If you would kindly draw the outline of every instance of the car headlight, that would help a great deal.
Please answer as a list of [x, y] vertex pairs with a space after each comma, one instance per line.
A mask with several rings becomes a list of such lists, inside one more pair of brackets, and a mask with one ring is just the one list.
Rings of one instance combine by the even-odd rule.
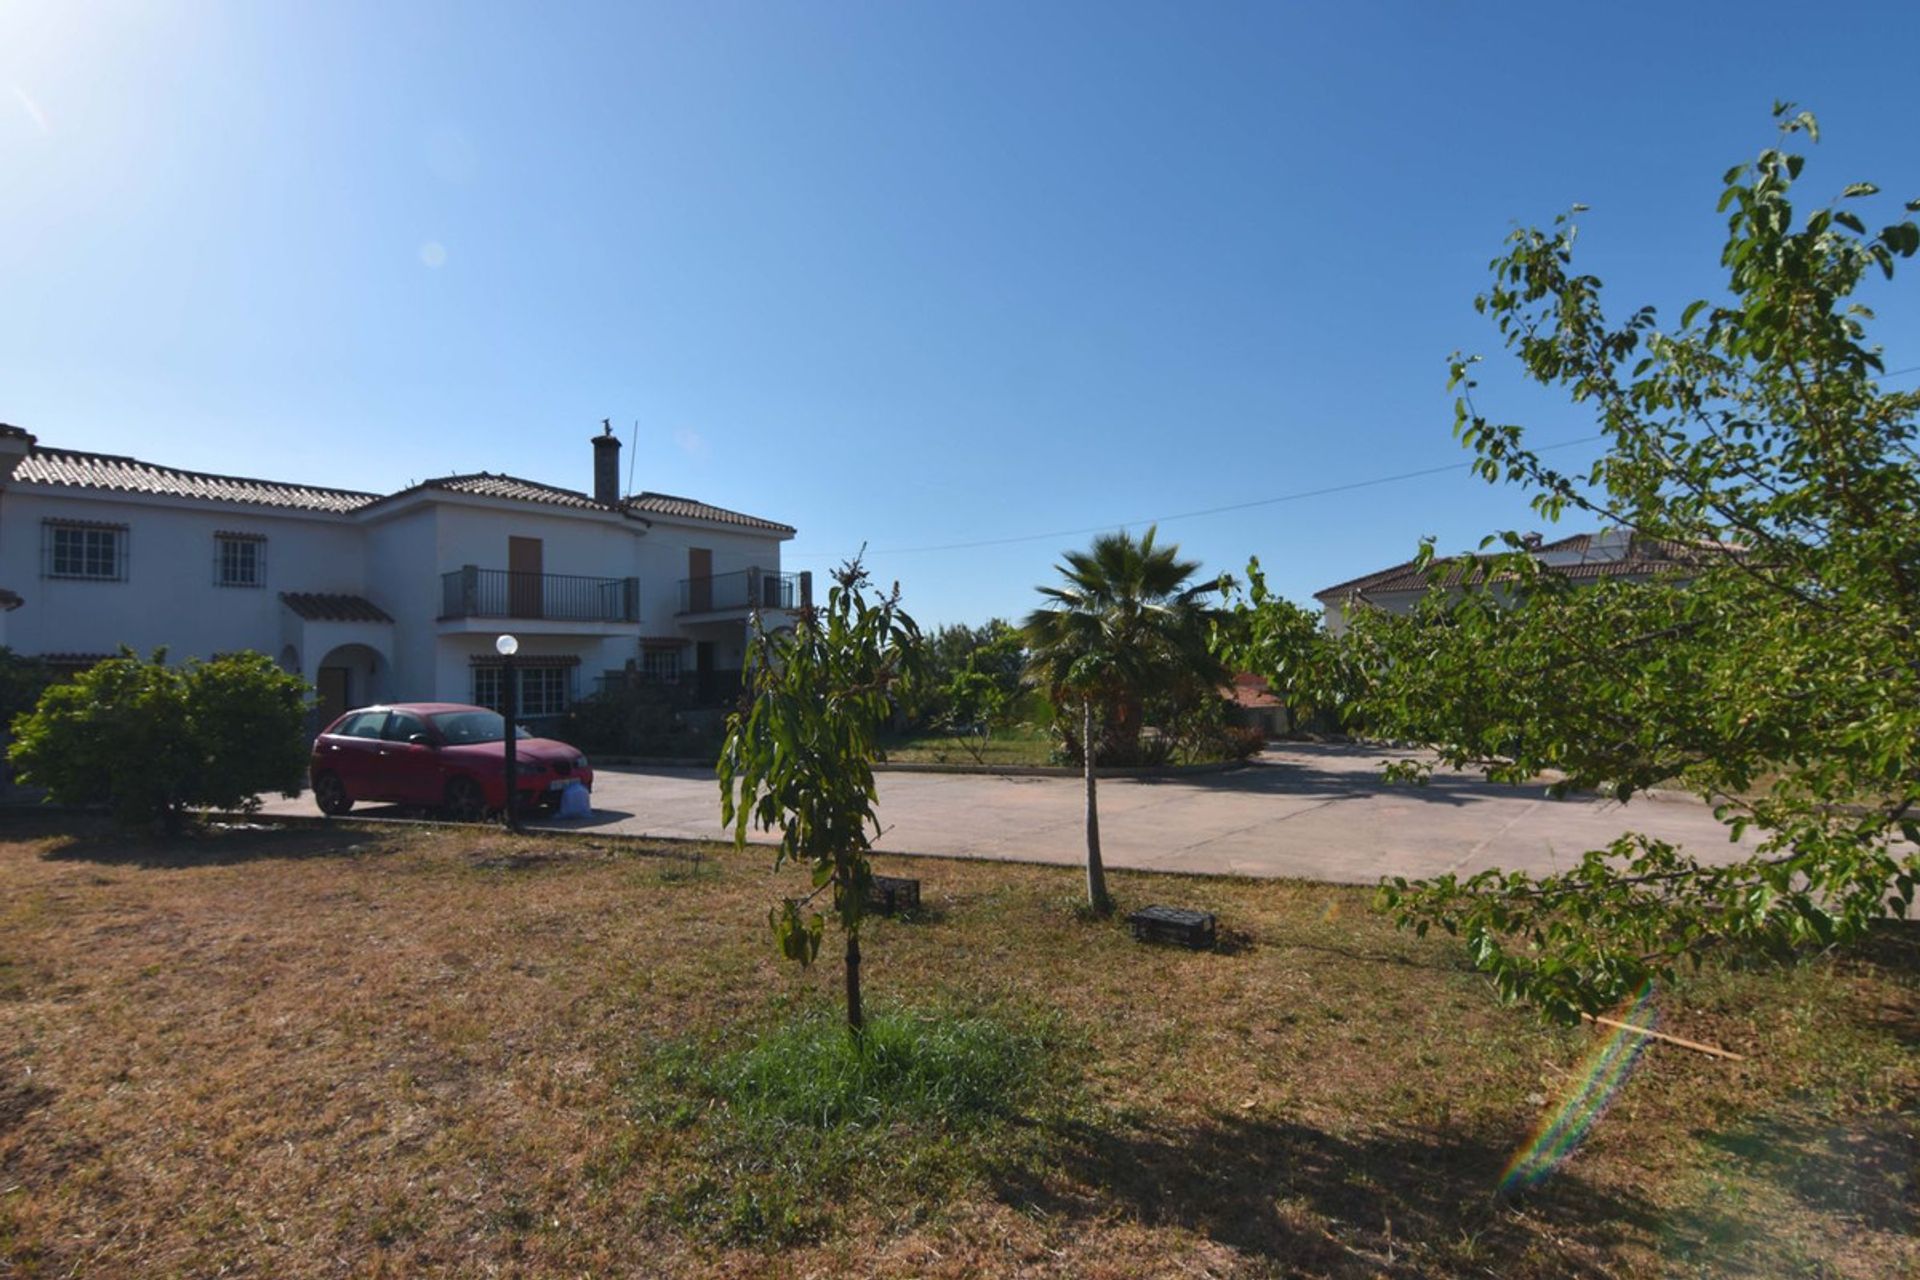
[[583, 755], [577, 755], [574, 760], [572, 767], [576, 770], [585, 770], [589, 768], [588, 758]]

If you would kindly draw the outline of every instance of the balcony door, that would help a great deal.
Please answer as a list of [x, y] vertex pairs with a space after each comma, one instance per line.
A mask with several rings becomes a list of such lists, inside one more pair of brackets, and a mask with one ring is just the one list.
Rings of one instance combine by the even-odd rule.
[[516, 618], [539, 618], [543, 616], [542, 602], [543, 544], [541, 539], [509, 536], [509, 615]]
[[714, 608], [713, 593], [712, 550], [706, 548], [690, 547], [688, 553], [689, 574], [688, 591], [688, 611], [692, 613], [708, 612]]

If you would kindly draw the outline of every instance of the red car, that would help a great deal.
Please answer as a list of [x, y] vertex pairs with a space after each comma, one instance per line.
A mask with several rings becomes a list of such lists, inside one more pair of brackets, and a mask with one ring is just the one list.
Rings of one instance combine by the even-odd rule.
[[[452, 817], [470, 820], [504, 809], [504, 718], [496, 712], [475, 706], [446, 703], [411, 703], [370, 707], [347, 712], [326, 728], [314, 742], [309, 775], [316, 803], [328, 815], [346, 814], [357, 801], [396, 803], [444, 810]], [[591, 790], [594, 775], [585, 756], [572, 746], [553, 740], [528, 736], [522, 727], [516, 738], [516, 787], [522, 812], [557, 808], [562, 791], [576, 780]]]

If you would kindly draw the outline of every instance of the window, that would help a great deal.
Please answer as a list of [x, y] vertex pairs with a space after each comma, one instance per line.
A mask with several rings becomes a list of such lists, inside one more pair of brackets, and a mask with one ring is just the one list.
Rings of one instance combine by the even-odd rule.
[[[519, 679], [517, 716], [530, 718], [554, 715], [564, 712], [570, 703], [571, 685], [571, 665], [516, 664], [515, 670]], [[504, 712], [503, 666], [493, 664], [473, 667], [473, 700], [476, 705]]]
[[127, 526], [78, 522], [47, 521], [43, 523], [43, 577], [104, 581], [125, 581], [127, 574]]
[[413, 714], [395, 711], [389, 715], [382, 736], [385, 740], [395, 742], [408, 742], [414, 735], [426, 735], [428, 731], [425, 721]]
[[502, 682], [502, 666], [476, 666], [473, 670], [473, 688], [472, 699], [475, 705], [498, 711], [504, 711], [504, 698]]
[[521, 680], [519, 714], [530, 717], [560, 714], [566, 710], [570, 688], [569, 669], [562, 667], [519, 668]]
[[225, 587], [258, 588], [265, 586], [265, 560], [266, 540], [258, 535], [221, 533], [215, 535], [215, 585]]
[[[498, 713], [487, 711], [458, 711], [435, 714], [431, 719], [447, 745], [456, 745], [504, 741], [504, 720]], [[532, 736], [523, 725], [516, 725], [516, 740]]]
[[678, 683], [681, 670], [681, 652], [675, 648], [651, 648], [642, 653], [642, 673], [648, 679], [667, 684]]
[[381, 737], [383, 726], [389, 714], [384, 710], [372, 710], [357, 713], [346, 718], [332, 732], [337, 736], [371, 739], [377, 739]]

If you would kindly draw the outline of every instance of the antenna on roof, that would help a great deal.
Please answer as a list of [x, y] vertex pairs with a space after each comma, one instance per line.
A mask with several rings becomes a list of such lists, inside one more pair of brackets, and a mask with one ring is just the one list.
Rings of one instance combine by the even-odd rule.
[[630, 497], [633, 492], [633, 478], [634, 468], [637, 462], [638, 422], [636, 417], [632, 429], [632, 443], [629, 461], [629, 476], [627, 484], [627, 493]]

